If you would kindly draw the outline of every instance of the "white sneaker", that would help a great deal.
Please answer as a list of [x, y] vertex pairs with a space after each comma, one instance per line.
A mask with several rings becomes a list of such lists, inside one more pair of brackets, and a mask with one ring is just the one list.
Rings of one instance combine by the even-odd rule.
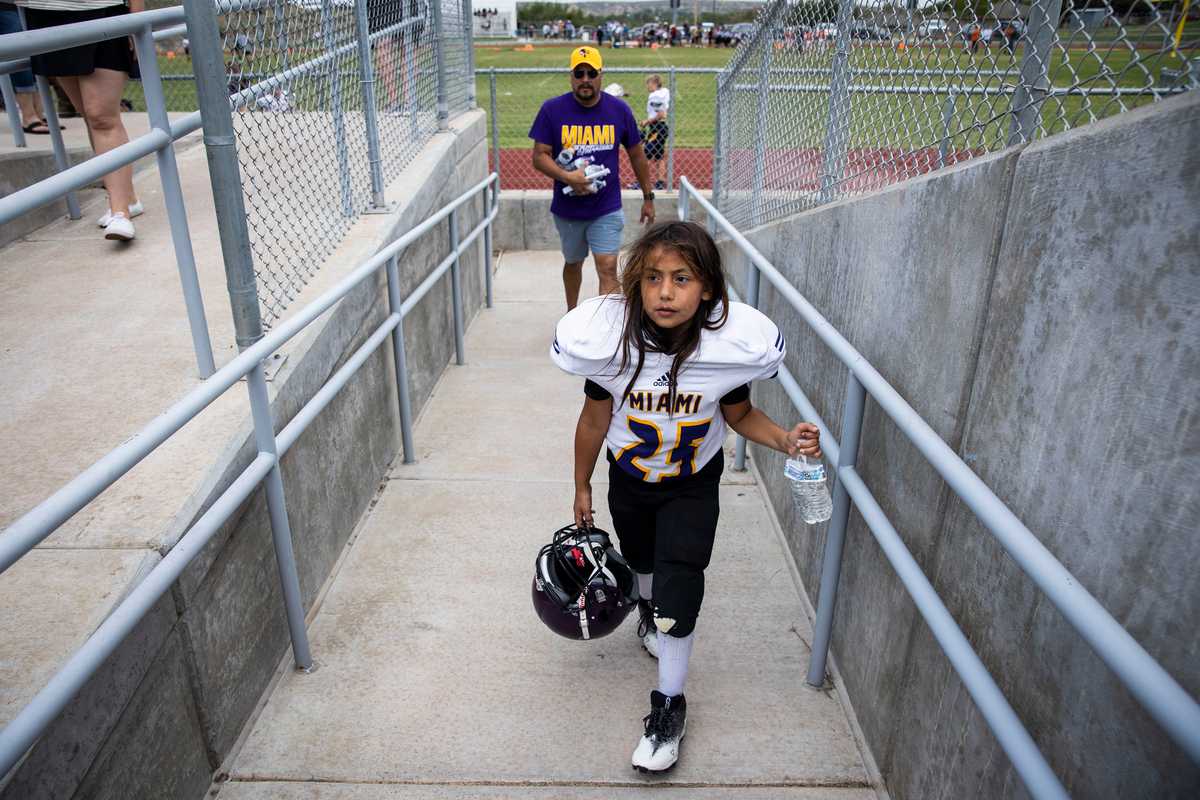
[[126, 241], [132, 241], [135, 237], [135, 230], [131, 221], [123, 214], [119, 212], [115, 212], [110, 215], [109, 223], [105, 228], [105, 238], [109, 240]]
[[[141, 201], [137, 201], [129, 206], [129, 218], [137, 217], [144, 213], [144, 207]], [[103, 228], [107, 228], [111, 219], [113, 212], [109, 208], [104, 214], [97, 219], [97, 226]]]
[[669, 698], [656, 690], [651, 692], [652, 711], [644, 720], [644, 733], [632, 756], [632, 768], [642, 772], [663, 772], [673, 767], [678, 760], [680, 744], [686, 730], [686, 700], [683, 694]]
[[658, 659], [658, 632], [653, 620], [653, 611], [651, 603], [645, 600], [638, 600], [639, 621], [636, 633], [644, 649], [654, 658]]

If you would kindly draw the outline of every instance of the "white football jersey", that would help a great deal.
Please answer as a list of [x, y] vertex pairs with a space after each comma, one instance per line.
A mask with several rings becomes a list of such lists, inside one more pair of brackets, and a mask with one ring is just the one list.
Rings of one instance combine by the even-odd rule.
[[730, 303], [728, 319], [720, 329], [702, 331], [699, 347], [680, 368], [673, 410], [669, 396], [669, 375], [674, 356], [647, 351], [641, 372], [622, 404], [620, 399], [636, 366], [636, 352], [631, 352], [631, 363], [618, 375], [621, 359], [620, 346], [626, 303], [622, 295], [608, 295], [584, 301], [558, 321], [550, 358], [566, 372], [591, 379], [613, 395], [613, 413], [606, 436], [607, 447], [618, 465], [628, 474], [649, 483], [691, 476], [720, 454], [727, 427], [718, 401], [731, 391], [754, 380], [775, 375], [784, 357], [785, 343], [776, 325], [758, 310], [741, 303]]
[[649, 94], [647, 102], [647, 118], [653, 118], [660, 112], [665, 112], [669, 109], [670, 103], [670, 93], [668, 89], [664, 88], [660, 88]]

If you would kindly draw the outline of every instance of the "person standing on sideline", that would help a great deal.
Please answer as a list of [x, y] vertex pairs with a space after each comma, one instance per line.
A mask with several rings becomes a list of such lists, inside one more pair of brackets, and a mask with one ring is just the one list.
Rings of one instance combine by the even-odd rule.
[[[624, 224], [619, 176], [619, 146], [624, 146], [644, 194], [639, 220], [647, 224], [655, 222], [654, 196], [649, 177], [649, 168], [633, 113], [628, 104], [602, 91], [602, 57], [597, 49], [587, 46], [572, 48], [570, 59], [570, 92], [544, 101], [528, 133], [533, 142], [532, 162], [535, 169], [555, 180], [550, 210], [560, 238], [564, 258], [563, 279], [568, 310], [577, 306], [582, 280], [582, 266], [590, 249], [596, 263], [600, 295], [618, 291], [617, 262]], [[600, 185], [580, 169], [569, 170], [557, 161], [564, 150], [573, 150], [572, 159], [591, 158], [593, 165], [611, 170]]]
[[661, 190], [665, 189], [662, 179], [662, 164], [667, 148], [669, 129], [667, 120], [671, 99], [669, 89], [663, 87], [661, 76], [653, 73], [646, 80], [646, 88], [649, 94], [646, 109], [646, 117], [641, 124], [645, 131], [644, 138], [645, 142], [644, 149], [650, 163], [654, 189]]
[[[75, 108], [84, 118], [94, 153], [100, 155], [127, 143], [129, 139], [121, 117], [121, 100], [128, 78], [140, 78], [140, 73], [130, 37], [121, 37], [31, 56], [31, 70], [36, 75], [55, 78]], [[144, 10], [144, 0], [129, 0], [128, 7], [123, 0], [15, 0], [25, 11], [26, 27], [31, 30], [118, 16]], [[102, 180], [108, 196], [109, 210], [96, 221], [105, 231], [106, 240], [129, 241], [136, 236], [131, 218], [142, 213], [142, 206], [134, 194], [132, 165], [127, 165], [103, 176]]]

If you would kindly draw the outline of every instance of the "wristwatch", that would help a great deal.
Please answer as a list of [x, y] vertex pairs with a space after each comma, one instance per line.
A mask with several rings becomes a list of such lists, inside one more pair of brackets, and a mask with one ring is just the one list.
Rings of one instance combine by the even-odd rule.
[[644, 200], [649, 201], [653, 201], [656, 195], [655, 195], [654, 191], [652, 191], [643, 194]]

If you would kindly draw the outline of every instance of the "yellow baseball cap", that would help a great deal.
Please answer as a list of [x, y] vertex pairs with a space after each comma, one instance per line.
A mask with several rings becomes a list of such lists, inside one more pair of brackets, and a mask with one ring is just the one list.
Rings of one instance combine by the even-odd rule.
[[590, 47], [584, 46], [573, 49], [570, 60], [570, 69], [573, 70], [580, 64], [587, 64], [594, 67], [598, 71], [604, 67], [600, 53], [597, 49]]

